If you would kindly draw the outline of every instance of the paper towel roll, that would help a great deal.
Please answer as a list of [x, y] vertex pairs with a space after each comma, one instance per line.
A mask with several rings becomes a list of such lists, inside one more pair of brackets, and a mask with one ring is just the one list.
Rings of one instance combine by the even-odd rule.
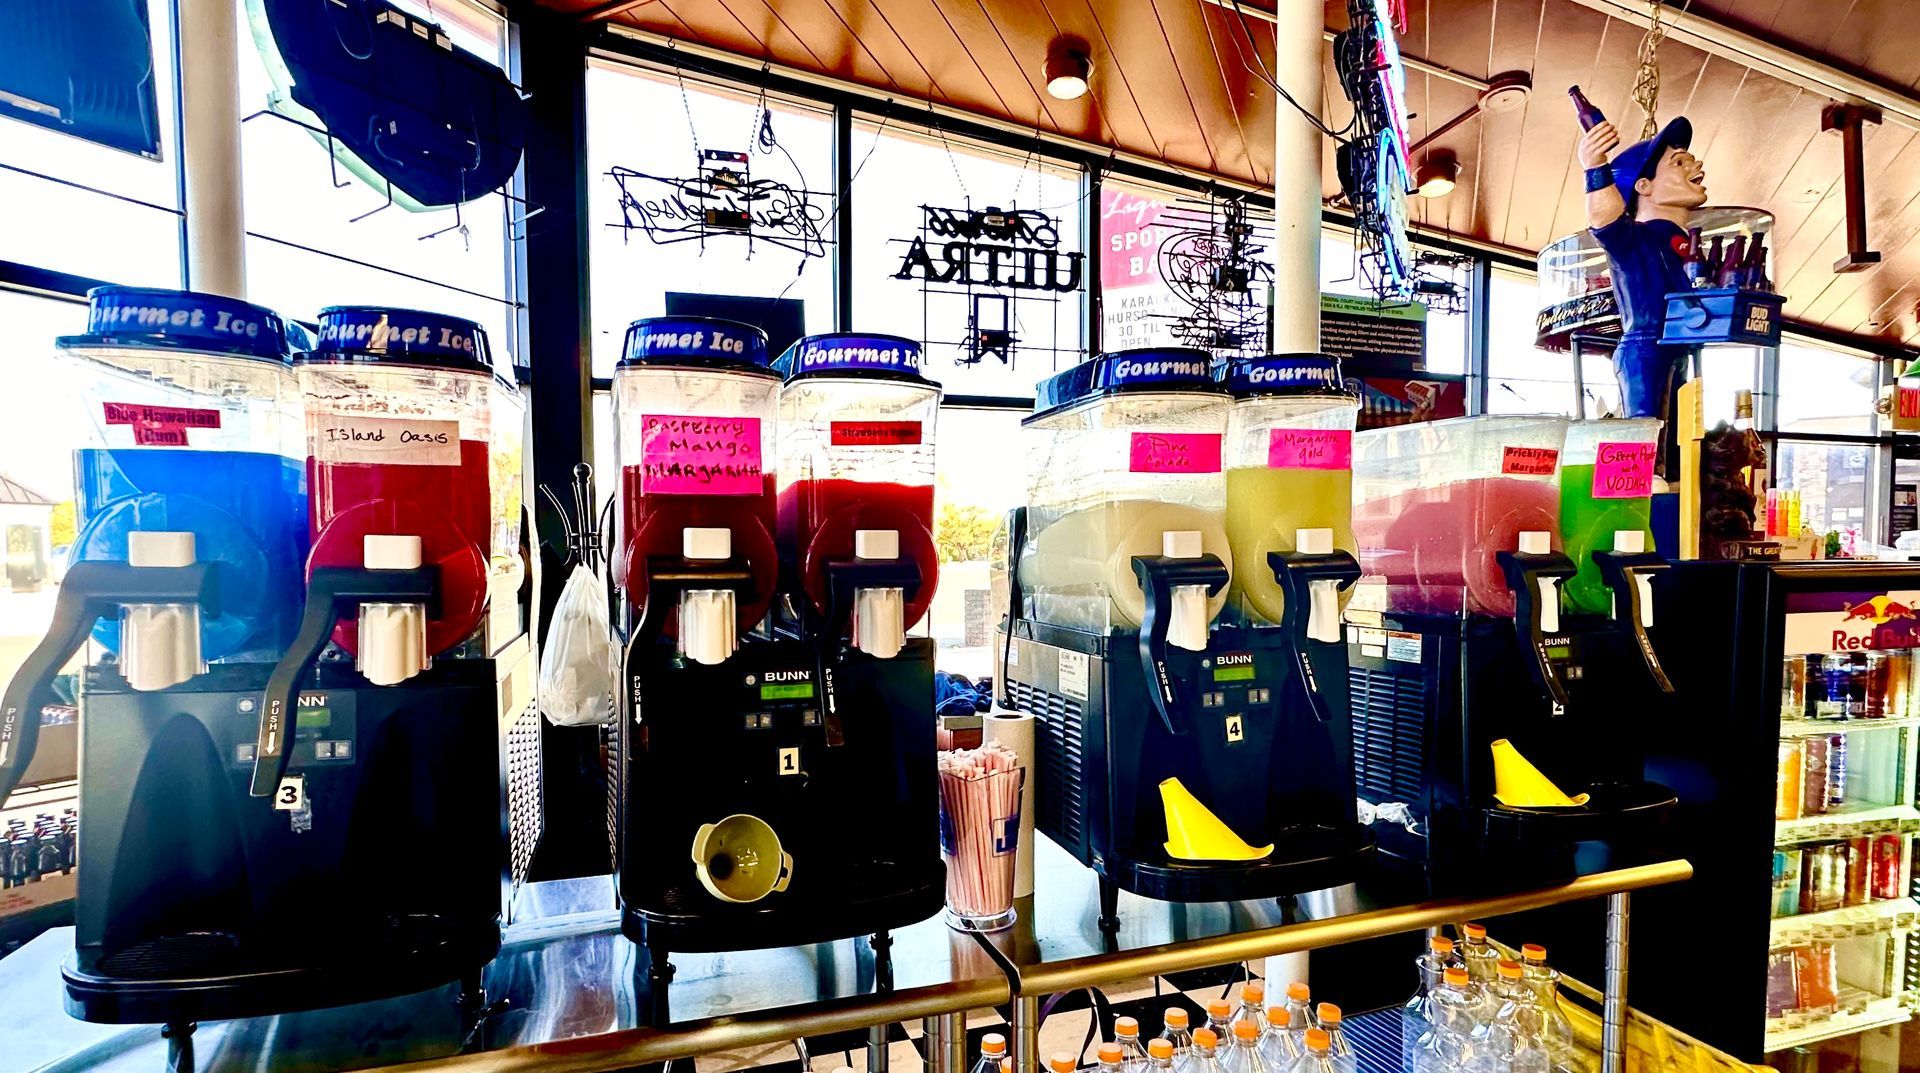
[[984, 742], [998, 742], [1014, 753], [1027, 772], [1022, 793], [1019, 839], [1017, 851], [1014, 896], [1018, 898], [1032, 895], [1034, 890], [1034, 855], [1035, 785], [1038, 778], [1034, 719], [1033, 715], [1002, 709], [997, 704], [983, 722]]

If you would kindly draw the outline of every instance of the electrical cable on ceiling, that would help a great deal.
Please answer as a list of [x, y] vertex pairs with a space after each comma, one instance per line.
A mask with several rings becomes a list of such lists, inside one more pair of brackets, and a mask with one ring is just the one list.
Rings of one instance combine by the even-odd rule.
[[[1353, 120], [1339, 130], [1335, 130], [1319, 117], [1317, 113], [1303, 106], [1283, 87], [1279, 84], [1265, 63], [1246, 23], [1246, 16], [1239, 0], [1231, 0], [1241, 29], [1255, 60], [1260, 64], [1260, 70], [1256, 71], [1246, 63], [1245, 54], [1241, 58], [1243, 67], [1273, 89], [1278, 96], [1291, 106], [1324, 136], [1342, 143], [1354, 126]], [[1195, 0], [1204, 7], [1206, 0]]]

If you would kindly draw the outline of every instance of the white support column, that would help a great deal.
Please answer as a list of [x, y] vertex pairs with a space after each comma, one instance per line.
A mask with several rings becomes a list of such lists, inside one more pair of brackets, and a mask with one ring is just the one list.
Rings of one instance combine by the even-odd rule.
[[[1276, 101], [1275, 133], [1274, 351], [1282, 353], [1319, 350], [1319, 320], [1322, 134], [1284, 100]], [[1323, 5], [1311, 0], [1277, 0], [1273, 76], [1302, 107], [1318, 111], [1323, 94]], [[1302, 952], [1266, 958], [1263, 970], [1269, 1002], [1282, 1002], [1287, 983], [1308, 980], [1308, 954]]]
[[[1277, 352], [1317, 351], [1319, 347], [1319, 302], [1321, 211], [1321, 169], [1325, 138], [1284, 100], [1275, 102], [1275, 225], [1274, 258], [1275, 308], [1273, 348]], [[1273, 72], [1276, 80], [1301, 106], [1318, 111], [1323, 95], [1323, 5], [1309, 0], [1279, 0], [1275, 27], [1276, 45]]]
[[180, 132], [187, 255], [187, 285], [195, 290], [245, 298], [244, 226], [238, 86], [238, 20], [235, 0], [179, 0], [177, 22], [182, 123]]

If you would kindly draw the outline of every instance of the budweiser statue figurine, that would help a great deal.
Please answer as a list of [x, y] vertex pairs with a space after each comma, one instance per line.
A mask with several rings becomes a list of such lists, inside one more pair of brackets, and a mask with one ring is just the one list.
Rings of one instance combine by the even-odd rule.
[[1578, 145], [1578, 156], [1585, 173], [1587, 221], [1592, 234], [1608, 255], [1613, 288], [1625, 331], [1613, 358], [1625, 417], [1657, 417], [1670, 422], [1662, 438], [1671, 443], [1670, 411], [1673, 397], [1695, 347], [1659, 345], [1668, 294], [1693, 287], [1685, 266], [1693, 254], [1688, 226], [1690, 213], [1707, 201], [1703, 164], [1689, 152], [1692, 130], [1684, 116], [1670, 121], [1654, 137], [1613, 152], [1621, 140], [1614, 126], [1576, 94], [1576, 108], [1586, 130]]

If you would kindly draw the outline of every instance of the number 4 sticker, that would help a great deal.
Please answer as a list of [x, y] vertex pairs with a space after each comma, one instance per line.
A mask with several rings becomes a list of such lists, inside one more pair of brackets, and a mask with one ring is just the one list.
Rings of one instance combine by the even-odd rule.
[[299, 811], [305, 806], [304, 777], [297, 775], [283, 777], [274, 795], [274, 809], [284, 811]]
[[1230, 744], [1242, 742], [1244, 738], [1243, 716], [1237, 714], [1225, 716], [1225, 725], [1226, 741]]
[[800, 747], [783, 747], [778, 749], [778, 773], [783, 776], [803, 775], [800, 765]]

